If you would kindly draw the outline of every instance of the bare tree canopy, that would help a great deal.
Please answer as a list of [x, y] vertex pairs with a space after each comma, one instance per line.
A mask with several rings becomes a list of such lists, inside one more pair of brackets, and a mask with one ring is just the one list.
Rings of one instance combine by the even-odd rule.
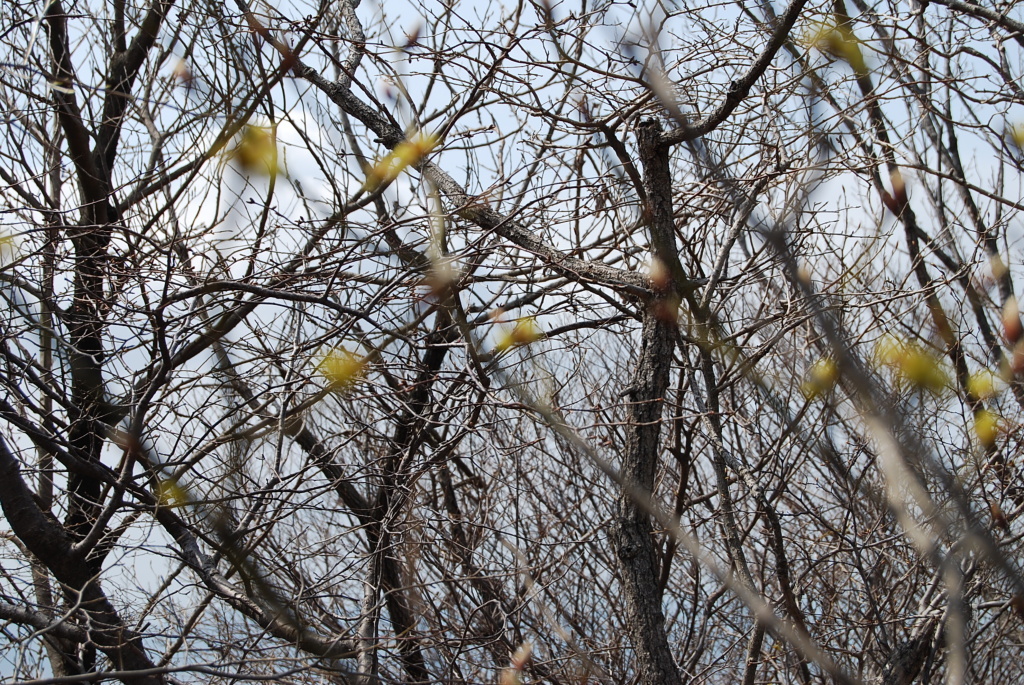
[[1024, 334], [1013, 283], [1024, 275], [1024, 10], [1015, 2], [829, 0], [458, 2], [454, 0], [9, 0], [0, 7], [0, 90], [6, 114], [0, 168], [0, 679], [11, 683], [532, 683], [951, 683], [1017, 683], [1024, 644], [1024, 489], [1019, 464], [1024, 402]]

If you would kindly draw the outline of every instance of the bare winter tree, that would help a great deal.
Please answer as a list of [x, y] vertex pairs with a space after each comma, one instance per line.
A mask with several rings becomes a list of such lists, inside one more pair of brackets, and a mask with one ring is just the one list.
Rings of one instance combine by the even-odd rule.
[[8, 682], [583, 683], [1013, 683], [1019, 676], [1024, 615], [1019, 433], [1024, 413], [1024, 334], [1013, 283], [1022, 273], [1021, 175], [1024, 158], [1024, 15], [1017, 3], [832, 1], [520, 3], [331, 0], [9, 0], [0, 10], [5, 135], [0, 143], [0, 508], [0, 675]]

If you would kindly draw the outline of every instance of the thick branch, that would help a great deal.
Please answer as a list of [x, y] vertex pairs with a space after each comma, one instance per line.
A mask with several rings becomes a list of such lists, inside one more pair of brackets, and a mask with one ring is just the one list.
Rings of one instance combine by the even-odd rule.
[[[572, 280], [595, 283], [642, 297], [649, 296], [648, 279], [644, 275], [573, 257], [542, 241], [533, 233], [510, 217], [503, 215], [470, 194], [446, 172], [432, 162], [423, 160], [416, 167], [441, 190], [456, 215], [498, 235], [542, 258], [553, 271]], [[363, 102], [348, 89], [324, 78], [315, 70], [298, 62], [296, 72], [322, 91], [346, 113], [358, 119], [379, 137], [381, 143], [392, 149], [405, 139], [405, 133], [386, 117]]]
[[95, 165], [91, 154], [89, 133], [82, 120], [81, 111], [74, 92], [75, 75], [68, 43], [67, 26], [67, 17], [60, 0], [54, 0], [46, 6], [46, 23], [51, 54], [54, 66], [54, 85], [52, 92], [58, 116], [76, 172], [83, 199], [83, 204], [88, 215], [103, 211], [106, 189], [101, 175]]
[[1024, 47], [1024, 24], [1009, 17], [1006, 12], [988, 8], [981, 5], [957, 0], [931, 0], [935, 3], [975, 18], [992, 22], [1011, 33], [1011, 37]]
[[[70, 540], [62, 526], [39, 508], [21, 475], [18, 461], [8, 448], [5, 441], [0, 437], [0, 505], [12, 530], [22, 542], [54, 575], [57, 579], [79, 595], [81, 608], [89, 620], [91, 641], [109, 657], [117, 669], [131, 671], [154, 668], [141, 645], [141, 639], [127, 628], [88, 567], [78, 555], [74, 554]], [[160, 674], [136, 677], [123, 677], [123, 682], [133, 685], [156, 685], [164, 681]]]
[[[682, 682], [668, 642], [659, 591], [659, 575], [648, 503], [637, 502], [632, 489], [623, 489], [619, 497], [618, 518], [613, 536], [626, 612], [625, 625], [636, 654], [639, 683], [669, 685]], [[676, 302], [673, 289], [669, 287], [645, 307], [639, 355], [632, 379], [625, 445], [622, 457], [621, 475], [626, 482], [645, 493], [653, 492], [660, 452], [660, 432], [664, 398], [668, 385], [674, 347]], [[647, 209], [654, 257], [666, 265], [670, 273], [678, 274], [681, 270], [675, 247], [668, 148], [659, 144], [660, 126], [653, 120], [640, 126], [639, 142], [648, 202]]]
[[779, 20], [778, 24], [762, 54], [745, 74], [731, 83], [724, 100], [716, 110], [699, 122], [691, 125], [681, 121], [680, 127], [663, 134], [663, 142], [671, 145], [699, 138], [711, 132], [727, 119], [741, 102], [746, 98], [754, 84], [758, 81], [770, 65], [777, 53], [787, 41], [789, 34], [808, 0], [793, 0]]
[[87, 631], [65, 620], [54, 621], [40, 612], [32, 611], [26, 608], [17, 606], [0, 601], [0, 619], [31, 627], [38, 631], [51, 634], [59, 638], [79, 643], [83, 643], [89, 640], [89, 635]]
[[103, 110], [103, 117], [98, 138], [97, 151], [100, 162], [108, 174], [114, 163], [117, 153], [117, 144], [120, 136], [122, 119], [130, 100], [132, 87], [141, 67], [154, 44], [163, 21], [175, 0], [154, 0], [141, 24], [139, 31], [125, 51], [115, 50], [112, 54], [107, 69], [107, 90]]

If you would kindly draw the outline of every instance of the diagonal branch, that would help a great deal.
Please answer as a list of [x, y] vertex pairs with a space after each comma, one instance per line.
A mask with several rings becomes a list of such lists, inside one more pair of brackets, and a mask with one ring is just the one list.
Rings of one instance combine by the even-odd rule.
[[747, 96], [753, 86], [761, 77], [770, 65], [778, 52], [788, 41], [789, 34], [808, 0], [793, 0], [779, 20], [776, 28], [763, 52], [745, 74], [731, 83], [724, 100], [717, 109], [699, 122], [692, 124], [682, 121], [679, 127], [663, 134], [662, 139], [665, 144], [676, 144], [697, 139], [711, 132], [724, 122]]
[[1008, 16], [1005, 11], [999, 11], [985, 7], [980, 4], [958, 0], [931, 0], [938, 4], [957, 12], [993, 23], [1010, 32], [1012, 38], [1024, 47], [1024, 23], [1015, 20]]
[[[548, 268], [576, 282], [582, 281], [601, 285], [645, 299], [651, 295], [647, 277], [641, 274], [570, 256], [542, 240], [534, 233], [510, 217], [502, 214], [469, 193], [445, 171], [429, 160], [422, 160], [416, 167], [438, 187], [457, 216], [494, 233], [543, 259]], [[381, 143], [391, 150], [405, 140], [405, 132], [337, 82], [327, 80], [319, 72], [296, 59], [295, 72], [318, 88], [345, 112], [359, 120], [378, 136]]]
[[[140, 637], [129, 630], [93, 575], [90, 567], [74, 550], [66, 531], [56, 520], [41, 510], [21, 475], [19, 462], [0, 436], [0, 507], [13, 532], [25, 545], [54, 575], [58, 580], [80, 596], [80, 608], [88, 619], [91, 627], [88, 638], [110, 658], [116, 668], [133, 671], [154, 668], [142, 645]], [[124, 682], [133, 685], [158, 685], [164, 681], [161, 675], [122, 678]]]

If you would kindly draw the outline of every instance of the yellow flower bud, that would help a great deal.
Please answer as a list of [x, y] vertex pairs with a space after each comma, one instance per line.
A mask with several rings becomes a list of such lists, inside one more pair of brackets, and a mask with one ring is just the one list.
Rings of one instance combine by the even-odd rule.
[[1006, 126], [1006, 131], [1007, 138], [1016, 146], [1019, 148], [1024, 147], [1024, 124], [1018, 123], [1017, 123]]
[[856, 75], [867, 74], [866, 64], [860, 46], [860, 41], [847, 23], [830, 18], [829, 20], [818, 24], [805, 34], [804, 42], [809, 46], [831, 55], [850, 64]]
[[252, 126], [245, 126], [242, 131], [239, 141], [229, 155], [244, 172], [271, 175], [277, 173], [278, 167], [277, 162], [278, 156], [276, 142], [276, 133], [273, 128]]
[[18, 239], [17, 235], [4, 231], [0, 233], [0, 266], [4, 265], [14, 260], [18, 253]]
[[831, 390], [839, 379], [839, 367], [833, 359], [823, 358], [814, 363], [808, 371], [805, 380], [801, 385], [801, 391], [806, 399], [814, 399]]
[[988, 410], [982, 409], [975, 413], [974, 429], [980, 443], [985, 448], [989, 448], [994, 444], [1001, 427], [999, 417], [994, 413]]
[[979, 399], [989, 399], [997, 393], [998, 389], [996, 376], [989, 371], [983, 370], [970, 376], [967, 383], [967, 390], [975, 397]]
[[500, 335], [496, 346], [497, 350], [502, 352], [517, 346], [527, 345], [538, 340], [544, 336], [543, 332], [539, 327], [533, 317], [526, 317], [516, 321], [514, 325], [511, 329], [507, 329]]
[[364, 375], [367, 362], [364, 358], [342, 347], [338, 347], [326, 352], [317, 366], [317, 370], [328, 382], [331, 389], [337, 391], [343, 391], [347, 390], [357, 383]]
[[160, 505], [167, 507], [171, 507], [182, 506], [188, 502], [188, 494], [175, 478], [166, 478], [159, 481], [157, 485], [157, 495]]
[[893, 367], [898, 378], [916, 387], [938, 393], [945, 389], [949, 383], [949, 378], [939, 358], [929, 350], [915, 343], [900, 341], [892, 338], [888, 338], [879, 343], [877, 353], [882, 362]]
[[393, 151], [377, 162], [367, 173], [367, 178], [363, 186], [364, 190], [373, 192], [381, 186], [394, 180], [406, 168], [417, 164], [436, 147], [438, 140], [436, 136], [429, 134], [419, 134], [396, 145]]

